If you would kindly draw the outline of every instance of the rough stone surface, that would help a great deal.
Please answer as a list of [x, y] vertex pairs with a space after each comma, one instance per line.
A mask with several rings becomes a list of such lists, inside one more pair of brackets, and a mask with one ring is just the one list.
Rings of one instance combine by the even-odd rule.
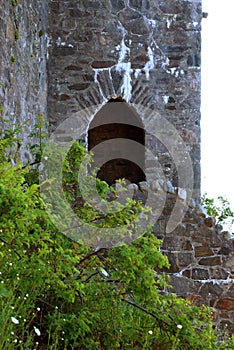
[[[154, 227], [154, 232], [162, 241], [161, 249], [168, 257], [172, 267], [166, 272], [171, 275], [172, 291], [198, 305], [205, 304], [215, 307], [214, 323], [221, 326], [227, 324], [230, 331], [234, 331], [234, 241], [232, 236], [222, 231], [222, 227], [215, 224], [214, 218], [207, 218], [204, 208], [196, 204], [200, 194], [200, 36], [202, 13], [200, 0], [189, 1], [179, 0], [128, 0], [102, 0], [98, 1], [84, 0], [77, 1], [73, 0], [19, 0], [17, 6], [12, 6], [12, 1], [3, 1], [0, 8], [0, 103], [5, 109], [4, 118], [24, 127], [21, 134], [23, 145], [21, 157], [25, 161], [30, 156], [27, 150], [28, 138], [39, 114], [46, 114], [52, 131], [66, 119], [72, 117], [71, 135], [64, 134], [61, 127], [60, 140], [77, 138], [87, 143], [90, 124], [101, 108], [105, 108], [109, 100], [126, 103], [136, 117], [136, 128], [141, 124], [147, 127], [140, 143], [149, 151], [145, 153], [145, 164], [148, 182], [140, 189], [133, 176], [132, 181], [137, 184], [131, 187], [135, 196], [144, 202], [150, 190], [156, 193], [158, 202], [166, 203], [159, 218]], [[190, 198], [186, 186], [180, 185], [175, 155], [179, 155], [180, 163], [184, 174], [189, 174], [189, 169], [183, 166], [185, 159], [182, 155], [181, 145], [184, 145], [192, 160], [194, 175], [194, 201]], [[115, 133], [114, 122], [125, 122], [123, 115], [108, 114], [108, 119], [112, 124], [113, 138]], [[170, 135], [167, 130], [158, 137], [159, 125], [164, 130], [166, 122], [175, 127]], [[181, 220], [171, 231], [166, 229], [170, 219], [175, 219], [181, 215]], [[174, 143], [176, 133], [180, 136], [180, 142]], [[72, 128], [75, 122], [75, 130], [79, 130], [80, 134], [76, 134]], [[155, 156], [153, 160], [149, 157], [150, 151]], [[163, 123], [159, 124], [160, 117], [164, 117]], [[136, 170], [132, 166], [131, 173]], [[107, 129], [106, 136], [111, 129]]]
[[[46, 69], [47, 39], [47, 1], [27, 0], [18, 0], [18, 4], [14, 7], [11, 1], [2, 1], [0, 8], [0, 83], [0, 104], [4, 109], [3, 115], [4, 119], [10, 120], [10, 126], [19, 125], [22, 127], [21, 136], [22, 141], [21, 158], [26, 161], [30, 156], [26, 146], [30, 143], [29, 136], [33, 130], [33, 126], [36, 122], [36, 117], [42, 114], [46, 114], [47, 92], [47, 73]], [[7, 124], [0, 126], [3, 130], [8, 127]]]
[[[152, 152], [156, 154], [166, 177], [175, 187], [178, 182], [177, 166], [172, 159], [169, 151], [156, 135], [159, 129], [150, 124], [148, 113], [153, 110], [155, 118], [162, 115], [169, 123], [175, 127], [192, 159], [194, 171], [194, 191], [195, 197], [199, 197], [200, 187], [200, 35], [202, 14], [200, 1], [171, 0], [166, 2], [161, 0], [151, 1], [116, 1], [104, 0], [97, 2], [67, 0], [59, 1], [49, 1], [48, 35], [50, 39], [49, 48], [48, 73], [49, 90], [48, 103], [48, 117], [50, 121], [52, 130], [67, 118], [77, 115], [83, 108], [89, 108], [95, 112], [111, 98], [120, 97], [136, 110], [144, 125], [148, 127], [145, 137], [145, 145]], [[84, 128], [84, 140], [90, 123], [95, 113], [89, 113]], [[149, 178], [155, 171], [156, 165], [152, 164], [151, 168], [145, 167]], [[180, 189], [181, 197], [184, 201], [186, 191]], [[174, 134], [165, 136], [168, 144]], [[175, 151], [180, 152], [179, 143], [174, 145]]]

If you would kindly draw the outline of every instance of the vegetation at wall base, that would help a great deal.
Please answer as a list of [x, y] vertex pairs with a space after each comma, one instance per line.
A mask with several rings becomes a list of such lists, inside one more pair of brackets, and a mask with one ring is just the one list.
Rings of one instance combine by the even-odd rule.
[[[169, 266], [167, 259], [160, 251], [160, 242], [148, 229], [142, 237], [127, 245], [117, 246], [111, 249], [102, 248], [96, 249], [71, 240], [58, 231], [51, 221], [44, 204], [39, 188], [37, 174], [30, 166], [24, 166], [17, 160], [11, 161], [15, 151], [20, 145], [16, 133], [2, 132], [0, 143], [0, 302], [0, 339], [1, 349], [8, 350], [18, 349], [85, 350], [104, 349], [108, 350], [123, 349], [155, 350], [186, 349], [233, 349], [234, 340], [224, 336], [222, 340], [217, 330], [212, 328], [212, 310], [206, 307], [197, 307], [171, 293], [168, 277], [158, 271], [163, 267]], [[77, 153], [84, 154], [84, 150], [80, 144], [75, 144], [73, 150], [74, 154], [69, 154], [64, 169], [64, 189], [73, 206], [80, 194], [74, 175], [74, 164], [78, 166]], [[89, 206], [85, 206], [81, 214], [88, 219], [95, 214]], [[110, 189], [104, 184], [99, 183], [99, 193], [104, 196]], [[132, 212], [133, 217], [138, 211], [139, 204], [133, 201], [128, 204], [137, 210]], [[108, 226], [110, 221], [118, 218], [108, 217], [104, 225]], [[121, 221], [125, 215], [129, 213], [122, 212]], [[73, 196], [72, 190], [77, 191]]]

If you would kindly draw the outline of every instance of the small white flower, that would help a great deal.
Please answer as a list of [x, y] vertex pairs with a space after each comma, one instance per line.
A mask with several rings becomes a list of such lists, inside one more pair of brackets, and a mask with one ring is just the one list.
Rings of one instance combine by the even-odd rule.
[[178, 329], [182, 329], [184, 327], [180, 324], [178, 324], [177, 327]]
[[154, 333], [152, 332], [154, 331], [150, 330], [147, 332], [151, 335]]
[[48, 160], [48, 157], [46, 156], [43, 158], [46, 160]]
[[13, 341], [16, 343], [19, 341], [16, 339]]
[[99, 269], [101, 270], [102, 274], [106, 277], [110, 276], [109, 275], [107, 271], [103, 268]]
[[11, 335], [14, 335], [14, 332], [11, 332]]
[[40, 307], [37, 307], [37, 311], [40, 311]]
[[12, 263], [10, 261], [9, 266], [12, 266]]
[[28, 297], [30, 295], [28, 293], [24, 296]]
[[11, 319], [11, 321], [15, 324], [19, 324], [19, 320], [12, 316]]
[[4, 281], [2, 279], [1, 283], [4, 284]]
[[34, 330], [37, 335], [40, 336], [41, 334], [40, 330], [38, 328], [34, 327]]

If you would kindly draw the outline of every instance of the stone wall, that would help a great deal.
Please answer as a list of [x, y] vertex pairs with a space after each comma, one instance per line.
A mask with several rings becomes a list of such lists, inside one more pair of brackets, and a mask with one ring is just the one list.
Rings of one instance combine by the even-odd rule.
[[[5, 120], [10, 120], [11, 127], [15, 124], [22, 127], [21, 137], [22, 141], [21, 158], [26, 161], [30, 156], [26, 145], [30, 142], [29, 136], [36, 121], [36, 117], [42, 114], [46, 114], [47, 94], [47, 80], [46, 64], [47, 40], [46, 36], [47, 26], [47, 1], [27, 0], [16, 0], [12, 1], [2, 1], [0, 8], [0, 83], [0, 104], [4, 110], [3, 115]], [[7, 128], [7, 122], [5, 126], [1, 125], [2, 128]]]
[[[199, 197], [200, 185], [200, 35], [202, 15], [201, 2], [197, 1], [172, 0], [168, 1], [130, 0], [100, 0], [60, 1], [52, 0], [49, 4], [50, 11], [48, 28], [50, 40], [48, 67], [49, 84], [48, 115], [51, 124], [54, 128], [67, 118], [78, 115], [81, 110], [88, 108], [91, 110], [83, 121], [85, 125], [81, 138], [85, 139], [89, 125], [95, 114], [110, 98], [121, 97], [132, 106], [138, 105], [136, 109], [144, 124], [146, 117], [146, 113], [139, 109], [139, 105], [145, 107], [163, 117], [175, 127], [185, 143], [193, 162], [194, 174], [194, 196]], [[166, 177], [176, 185], [177, 181], [176, 167], [168, 151], [161, 143], [156, 141], [151, 132], [146, 127], [146, 147], [157, 154]]]
[[162, 240], [161, 251], [168, 256], [171, 268], [164, 271], [169, 274], [172, 287], [169, 291], [189, 300], [194, 304], [200, 306], [204, 304], [214, 308], [213, 319], [215, 324], [223, 328], [227, 327], [230, 333], [234, 334], [234, 236], [228, 232], [223, 230], [222, 226], [216, 222], [215, 218], [207, 216], [203, 208], [191, 200], [185, 216], [173, 232], [167, 233], [166, 227], [176, 200], [179, 199], [182, 205], [186, 206], [186, 194], [181, 195], [180, 190], [167, 183], [159, 182], [157, 187], [154, 183], [140, 182], [137, 188], [136, 184], [131, 184], [127, 187], [137, 189], [134, 197], [142, 199], [147, 198], [148, 191], [152, 190], [157, 193], [158, 199], [166, 195], [166, 203], [163, 211], [153, 230], [157, 237]]
[[[162, 251], [166, 253], [171, 264], [170, 273], [173, 287], [172, 291], [200, 305], [204, 303], [215, 307], [214, 322], [221, 324], [228, 324], [229, 330], [234, 331], [234, 268], [233, 239], [216, 224], [214, 218], [207, 218], [201, 208], [197, 206], [193, 200], [187, 201], [188, 196], [183, 188], [178, 188], [177, 165], [166, 146], [170, 146], [169, 142], [160, 142], [158, 129], [168, 126], [174, 127], [169, 138], [174, 139], [177, 133], [179, 144], [172, 144], [171, 151], [180, 152], [179, 143], [183, 143], [192, 160], [194, 175], [194, 195], [198, 199], [200, 190], [200, 36], [202, 13], [201, 0], [151, 0], [47, 0], [4, 1], [0, 8], [0, 80], [0, 102], [4, 109], [4, 118], [23, 126], [21, 136], [23, 144], [21, 157], [24, 161], [30, 156], [26, 146], [30, 142], [29, 135], [33, 129], [38, 115], [47, 113], [51, 132], [65, 120], [71, 119], [71, 138], [87, 141], [89, 126], [95, 116], [108, 101], [117, 97], [127, 103], [141, 121], [145, 130], [145, 148], [157, 156], [157, 165], [160, 164], [165, 179], [162, 181], [150, 177], [156, 170], [154, 162], [146, 157], [146, 167], [148, 183], [140, 182], [138, 194], [141, 198], [146, 195], [149, 187], [167, 199], [163, 212], [154, 227], [154, 232], [162, 241]], [[178, 210], [186, 212], [184, 218], [175, 230], [169, 232], [166, 228], [176, 204]], [[60, 135], [64, 136], [61, 125]]]

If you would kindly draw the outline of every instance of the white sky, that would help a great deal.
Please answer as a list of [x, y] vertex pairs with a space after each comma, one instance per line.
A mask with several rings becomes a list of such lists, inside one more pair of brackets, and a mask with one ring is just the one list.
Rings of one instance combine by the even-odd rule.
[[224, 196], [231, 202], [231, 206], [234, 211], [234, 105], [234, 0], [203, 0], [203, 12], [208, 12], [208, 19], [203, 19], [202, 26], [202, 118], [201, 124], [202, 136], [202, 193], [207, 192], [210, 197]]

